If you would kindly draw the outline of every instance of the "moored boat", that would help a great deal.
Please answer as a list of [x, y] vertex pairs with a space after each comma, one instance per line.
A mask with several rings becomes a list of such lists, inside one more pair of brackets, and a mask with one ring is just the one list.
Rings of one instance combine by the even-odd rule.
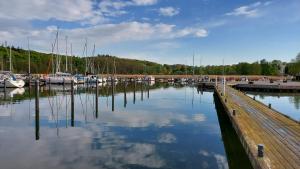
[[55, 74], [51, 74], [45, 77], [44, 78], [46, 83], [51, 84], [71, 84], [72, 82], [73, 81], [76, 85], [77, 83], [78, 82], [76, 78], [69, 73], [58, 72]]
[[9, 88], [20, 88], [24, 87], [25, 83], [22, 79], [18, 79], [14, 74], [9, 71], [4, 71], [0, 72], [0, 88], [6, 87]]

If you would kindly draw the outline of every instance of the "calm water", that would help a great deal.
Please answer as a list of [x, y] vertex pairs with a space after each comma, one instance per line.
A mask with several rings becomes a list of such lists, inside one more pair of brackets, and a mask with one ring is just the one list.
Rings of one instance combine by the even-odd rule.
[[164, 85], [156, 84], [150, 86], [143, 84], [133, 84], [123, 85], [119, 84], [114, 88], [107, 86], [99, 87], [98, 110], [96, 106], [96, 92], [95, 88], [76, 87], [74, 98], [74, 113], [72, 109], [70, 87], [66, 86], [64, 90], [62, 86], [41, 87], [39, 94], [39, 109], [35, 108], [35, 94], [34, 89], [16, 89], [0, 93], [0, 169], [14, 169], [49, 168], [62, 169], [72, 168], [135, 169], [158, 168], [188, 169], [201, 168], [221, 169], [232, 168], [252, 168], [229, 122], [217, 100], [215, 105], [213, 92], [198, 92], [196, 88], [185, 86]]
[[258, 100], [267, 105], [270, 103], [271, 103], [272, 107], [278, 111], [298, 121], [300, 121], [300, 94], [298, 93], [285, 93], [287, 94], [281, 93], [272, 93], [254, 92], [250, 92], [247, 94], [251, 97], [255, 96], [256, 98], [256, 100]]

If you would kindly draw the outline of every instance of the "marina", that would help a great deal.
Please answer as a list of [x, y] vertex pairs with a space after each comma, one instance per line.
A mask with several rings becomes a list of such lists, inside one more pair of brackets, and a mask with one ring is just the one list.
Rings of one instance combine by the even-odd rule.
[[36, 0], [26, 1], [18, 0], [1, 1], [0, 6], [0, 169], [253, 169], [300, 169], [300, 52], [299, 48], [300, 0], [290, 0], [286, 1], [272, 0], [261, 1], [257, 0], [219, 1], [213, 0], [172, 1], [168, 0]]

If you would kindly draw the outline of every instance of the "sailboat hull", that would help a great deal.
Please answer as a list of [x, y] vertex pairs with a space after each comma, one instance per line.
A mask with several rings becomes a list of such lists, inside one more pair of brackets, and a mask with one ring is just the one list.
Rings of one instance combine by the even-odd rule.
[[45, 80], [46, 82], [46, 83], [50, 84], [48, 83], [53, 84], [71, 84], [72, 82], [72, 81], [76, 84], [77, 84], [77, 80], [72, 78], [66, 78], [54, 77], [50, 77]]
[[9, 88], [20, 88], [24, 87], [25, 83], [23, 80], [6, 80], [5, 82], [3, 79], [0, 83], [0, 88], [6, 87]]

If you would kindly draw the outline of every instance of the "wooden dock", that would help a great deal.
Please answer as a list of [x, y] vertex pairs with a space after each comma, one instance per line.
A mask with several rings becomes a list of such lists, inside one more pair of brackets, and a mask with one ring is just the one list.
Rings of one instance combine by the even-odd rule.
[[[225, 91], [221, 86], [215, 88], [215, 91], [229, 117], [232, 124], [252, 164], [253, 168], [264, 169], [300, 169], [300, 123], [287, 117], [263, 104], [254, 100], [243, 93], [228, 86], [226, 86]], [[263, 145], [264, 149], [264, 153], [263, 157], [258, 157], [258, 145]]]

